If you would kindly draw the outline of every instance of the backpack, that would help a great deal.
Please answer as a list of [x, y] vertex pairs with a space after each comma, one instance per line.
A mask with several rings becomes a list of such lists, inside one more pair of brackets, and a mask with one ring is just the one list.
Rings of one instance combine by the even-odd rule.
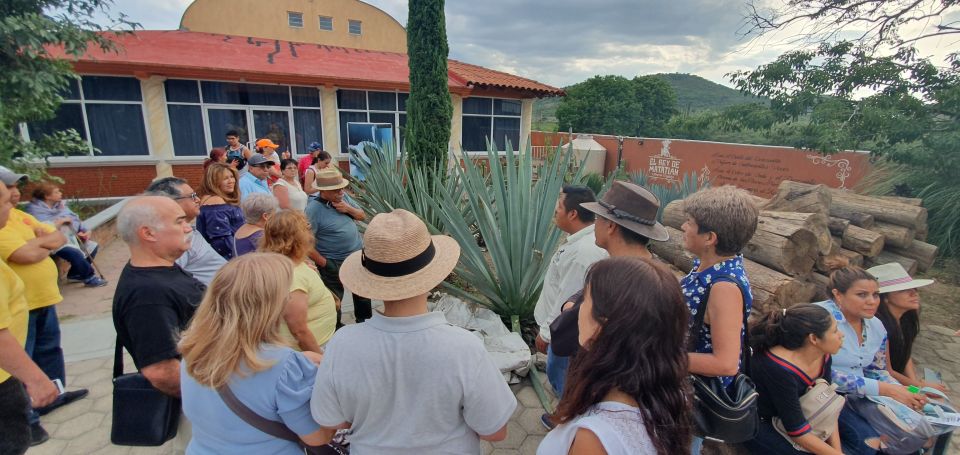
[[241, 149], [235, 150], [228, 150], [227, 155], [227, 162], [231, 161], [236, 160], [238, 161], [237, 170], [239, 171], [245, 167], [246, 161], [243, 156], [243, 147], [239, 148]]
[[[828, 382], [822, 378], [818, 378], [799, 399], [801, 409], [811, 428], [811, 434], [822, 440], [829, 438], [836, 428], [836, 424], [840, 413], [846, 401], [844, 397], [836, 393], [837, 385]], [[780, 418], [773, 416], [772, 423], [775, 430], [779, 433], [798, 451], [807, 452], [788, 435]]]

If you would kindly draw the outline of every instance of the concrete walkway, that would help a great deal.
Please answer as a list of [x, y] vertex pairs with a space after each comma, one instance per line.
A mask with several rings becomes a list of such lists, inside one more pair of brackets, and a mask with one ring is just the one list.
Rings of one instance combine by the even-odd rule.
[[[41, 422], [52, 437], [49, 441], [27, 451], [29, 455], [58, 454], [173, 454], [172, 441], [160, 447], [142, 448], [115, 446], [109, 443], [112, 408], [112, 389], [111, 378], [115, 337], [110, 311], [116, 280], [128, 257], [123, 242], [115, 241], [106, 246], [97, 260], [110, 284], [106, 287], [89, 289], [77, 284], [62, 285], [65, 301], [57, 306], [62, 320], [62, 343], [67, 361], [67, 389], [87, 388], [91, 391], [88, 397], [42, 417]], [[518, 400], [518, 407], [508, 425], [508, 439], [495, 443], [482, 442], [484, 455], [534, 454], [545, 433], [538, 417], [544, 412], [528, 378], [512, 388]], [[960, 337], [953, 336], [954, 330], [926, 324], [916, 342], [914, 358], [920, 368], [929, 367], [939, 370], [951, 390], [951, 398], [960, 405]], [[960, 455], [960, 436], [953, 438], [951, 453]], [[128, 355], [125, 361], [128, 371], [134, 369]], [[352, 321], [352, 314], [344, 313], [345, 322]], [[349, 302], [345, 302], [344, 310], [351, 311]]]

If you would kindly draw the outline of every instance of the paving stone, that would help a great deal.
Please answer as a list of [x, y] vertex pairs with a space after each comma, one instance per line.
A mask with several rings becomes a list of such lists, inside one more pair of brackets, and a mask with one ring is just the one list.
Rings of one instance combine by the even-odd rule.
[[88, 396], [81, 399], [61, 407], [42, 417], [40, 421], [44, 424], [48, 422], [57, 424], [64, 423], [89, 412], [92, 407], [94, 400]]
[[71, 380], [75, 377], [94, 371], [97, 371], [103, 368], [104, 364], [107, 360], [106, 358], [100, 358], [98, 359], [94, 359], [71, 363], [67, 369], [67, 376], [68, 384], [72, 386]]
[[537, 408], [527, 408], [516, 420], [525, 431], [530, 435], [544, 435], [547, 431], [540, 420], [544, 410]]
[[92, 407], [91, 406], [91, 410], [109, 415], [109, 413], [112, 413], [112, 394], [110, 395], [96, 398]]
[[481, 454], [484, 455], [490, 455], [494, 450], [494, 448], [489, 441], [481, 441]]
[[515, 449], [503, 449], [497, 448], [492, 451], [490, 455], [515, 455], [519, 452]]
[[88, 387], [89, 393], [88, 398], [91, 398], [95, 400], [105, 397], [112, 396], [113, 386], [111, 381], [105, 381]]
[[507, 423], [507, 436], [503, 441], [493, 442], [493, 446], [497, 449], [518, 449], [527, 436], [526, 432], [520, 425], [513, 421]]
[[[53, 435], [58, 439], [67, 440], [72, 440], [88, 433], [102, 435], [109, 440], [108, 432], [108, 428], [104, 431], [95, 431], [103, 420], [104, 415], [96, 412], [89, 412], [87, 413], [82, 413], [71, 419], [63, 422]], [[103, 445], [93, 448], [94, 450]], [[85, 452], [75, 452], [79, 454]]]
[[119, 446], [110, 444], [101, 449], [91, 453], [91, 455], [129, 455], [132, 447], [123, 446]]
[[525, 384], [516, 395], [518, 400], [524, 407], [529, 408], [535, 408], [541, 406], [540, 401], [533, 387], [527, 383], [523, 383]]
[[107, 368], [101, 367], [100, 369], [88, 372], [74, 377], [70, 384], [71, 388], [90, 388], [98, 384], [107, 383], [111, 383], [111, 371]]
[[956, 330], [941, 326], [937, 325], [926, 325], [925, 329], [938, 334], [943, 335], [947, 337], [953, 337], [956, 331]]
[[102, 420], [102, 415], [94, 413], [81, 418], [87, 419], [92, 426], [83, 425], [75, 427], [76, 430], [83, 429], [82, 433], [71, 435], [62, 434], [67, 427], [63, 425], [57, 435], [58, 439], [71, 439], [64, 453], [88, 454], [104, 448], [110, 445], [109, 435], [109, 431], [90, 431], [93, 430], [100, 430], [99, 425]]
[[26, 453], [28, 455], [58, 455], [63, 453], [69, 441], [51, 439], [44, 443], [30, 448]]
[[519, 453], [522, 455], [536, 455], [537, 449], [544, 437], [539, 435], [529, 435], [524, 441], [521, 445]]

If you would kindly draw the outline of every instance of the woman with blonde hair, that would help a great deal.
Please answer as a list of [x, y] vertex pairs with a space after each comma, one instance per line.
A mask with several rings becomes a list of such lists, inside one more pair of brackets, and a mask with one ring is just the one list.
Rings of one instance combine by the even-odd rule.
[[320, 352], [322, 348], [332, 336], [336, 327], [337, 303], [329, 289], [325, 286], [316, 270], [309, 265], [307, 259], [314, 246], [314, 237], [308, 221], [302, 212], [288, 209], [274, 214], [265, 225], [259, 251], [282, 254], [294, 262], [293, 281], [290, 287], [290, 296], [283, 313], [282, 333], [291, 342], [299, 346], [302, 350]]
[[295, 442], [278, 438], [256, 430], [229, 407], [221, 396], [232, 394], [241, 404], [264, 419], [279, 422], [294, 433], [307, 445], [320, 445], [329, 440], [334, 431], [321, 429], [311, 416], [309, 403], [317, 368], [322, 356], [316, 353], [294, 351], [285, 344], [279, 327], [288, 293], [293, 266], [290, 260], [280, 255], [255, 253], [230, 261], [216, 274], [188, 328], [182, 335], [179, 345], [183, 364], [180, 370], [183, 411], [192, 423], [193, 434], [186, 453], [246, 453], [303, 454], [303, 449]]
[[244, 223], [244, 216], [239, 205], [240, 195], [237, 170], [228, 165], [221, 163], [212, 163], [206, 171], [197, 192], [200, 197], [200, 212], [196, 222], [196, 229], [218, 254], [228, 261], [236, 255], [234, 234]]

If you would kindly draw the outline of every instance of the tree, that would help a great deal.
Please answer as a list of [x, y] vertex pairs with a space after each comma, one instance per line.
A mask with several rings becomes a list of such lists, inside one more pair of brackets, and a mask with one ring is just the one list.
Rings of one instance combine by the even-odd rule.
[[60, 94], [76, 76], [68, 60], [52, 58], [47, 50], [52, 47], [63, 48], [69, 56], [79, 57], [91, 46], [107, 51], [116, 51], [115, 46], [107, 34], [100, 34], [105, 28], [94, 21], [94, 15], [101, 14], [106, 16], [117, 33], [133, 29], [137, 24], [127, 21], [123, 15], [112, 16], [109, 11], [112, 0], [5, 0], [0, 5], [0, 98], [0, 164], [35, 174], [43, 174], [47, 156], [87, 152], [87, 145], [75, 130], [59, 131], [24, 141], [19, 132], [19, 123], [47, 120], [54, 116], [62, 100]]
[[602, 76], [598, 75], [567, 88], [567, 93], [557, 110], [559, 129], [563, 131], [572, 128], [578, 131], [606, 134], [652, 136], [662, 135], [665, 124], [676, 111], [676, 98], [669, 84], [656, 76], [637, 77], [631, 80], [620, 76], [612, 75]]
[[450, 136], [452, 109], [449, 92], [447, 66], [448, 47], [445, 29], [444, 0], [410, 0], [407, 26], [410, 96], [407, 103], [407, 148], [414, 165], [432, 168], [445, 162]]

